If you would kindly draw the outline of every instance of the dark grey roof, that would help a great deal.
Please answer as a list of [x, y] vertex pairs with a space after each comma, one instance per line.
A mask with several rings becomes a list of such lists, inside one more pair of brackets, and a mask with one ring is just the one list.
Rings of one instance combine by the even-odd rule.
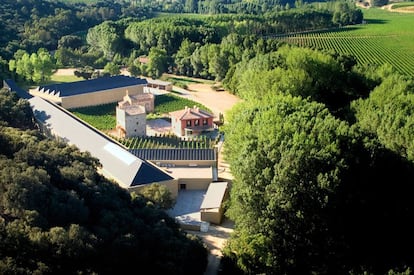
[[161, 160], [209, 160], [216, 161], [216, 154], [214, 149], [133, 149], [129, 151], [139, 158], [140, 158], [152, 161]]
[[7, 88], [12, 91], [16, 93], [19, 97], [24, 99], [28, 99], [32, 98], [32, 94], [31, 96], [29, 93], [18, 86], [17, 85], [13, 80], [9, 79], [3, 81], [3, 87]]
[[62, 108], [39, 97], [34, 97], [29, 100], [36, 118], [51, 134], [59, 137], [66, 142], [74, 145], [83, 151], [89, 151], [93, 157], [97, 157], [102, 165], [102, 171], [104, 175], [117, 181], [121, 186], [126, 188], [138, 185], [169, 180], [174, 179], [168, 173], [158, 168], [146, 161], [138, 158], [116, 143], [95, 129], [90, 127], [80, 120]]
[[38, 90], [41, 92], [47, 92], [47, 93], [62, 97], [71, 96], [88, 93], [90, 93], [112, 89], [137, 85], [146, 85], [148, 80], [144, 79], [138, 78], [121, 75], [118, 76], [104, 77], [88, 80], [80, 81], [68, 83], [54, 84], [49, 85], [39, 86]]

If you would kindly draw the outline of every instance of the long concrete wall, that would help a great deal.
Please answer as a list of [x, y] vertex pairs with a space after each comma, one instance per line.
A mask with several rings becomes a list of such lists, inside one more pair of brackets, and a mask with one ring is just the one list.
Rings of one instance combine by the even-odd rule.
[[[62, 107], [68, 109], [82, 107], [98, 105], [115, 102], [122, 100], [125, 95], [127, 90], [128, 90], [129, 95], [134, 95], [138, 94], [143, 93], [143, 85], [135, 85], [133, 86], [129, 86], [113, 89], [96, 92], [64, 97], [61, 98], [61, 103]], [[38, 95], [42, 97], [42, 95]]]
[[179, 178], [178, 181], [178, 187], [179, 189], [181, 184], [185, 184], [185, 189], [190, 190], [207, 190], [210, 183], [211, 183], [212, 179], [210, 178]]

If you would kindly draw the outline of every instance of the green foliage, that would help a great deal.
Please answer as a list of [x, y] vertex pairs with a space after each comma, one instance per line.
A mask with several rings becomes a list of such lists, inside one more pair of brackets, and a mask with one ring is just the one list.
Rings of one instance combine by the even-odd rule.
[[9, 61], [9, 67], [10, 71], [14, 72], [22, 79], [29, 82], [36, 83], [40, 83], [44, 82], [49, 81], [54, 70], [56, 66], [56, 62], [52, 57], [45, 49], [41, 48], [35, 53], [30, 54], [24, 51], [20, 50], [15, 53], [15, 59]]
[[101, 131], [105, 131], [113, 129], [116, 125], [116, 109], [117, 103], [111, 103], [95, 106], [84, 107], [71, 109], [70, 111], [84, 121]]
[[139, 190], [139, 194], [143, 196], [146, 200], [147, 199], [149, 203], [157, 208], [163, 209], [167, 210], [173, 207], [175, 203], [175, 201], [169, 189], [164, 185], [156, 184], [152, 184]]
[[[388, 66], [362, 72], [351, 58], [326, 54], [304, 49], [282, 47], [277, 52], [257, 56], [251, 60], [240, 63], [226, 78], [225, 84], [234, 88], [245, 100], [237, 105], [227, 116], [225, 128], [226, 138], [225, 155], [230, 164], [234, 178], [228, 215], [236, 224], [235, 231], [224, 251], [228, 269], [238, 272], [235, 265], [247, 274], [346, 274], [383, 274], [387, 272], [411, 269], [414, 257], [410, 247], [414, 244], [409, 222], [414, 216], [414, 208], [409, 197], [414, 189], [410, 181], [414, 174], [414, 166], [412, 162], [412, 101], [413, 83], [411, 78], [397, 74]], [[355, 125], [350, 126], [338, 117], [346, 119]]]
[[151, 48], [148, 56], [149, 62], [147, 65], [147, 72], [149, 76], [155, 79], [159, 78], [164, 73], [167, 71], [168, 61], [166, 50], [158, 48]]
[[122, 41], [119, 34], [121, 31], [120, 26], [110, 21], [105, 21], [105, 22], [90, 29], [89, 30], [86, 38], [87, 42], [91, 47], [91, 51], [98, 51], [102, 53], [107, 60], [112, 60], [115, 54], [121, 50], [121, 45]]
[[4, 88], [0, 90], [0, 125], [4, 125], [19, 128], [25, 129], [34, 127], [32, 117], [32, 111], [28, 102], [22, 99], [19, 99], [17, 95], [13, 92], [8, 91], [8, 90]]
[[120, 73], [120, 66], [115, 64], [116, 63], [110, 62], [109, 62], [105, 65], [104, 69], [104, 73], [105, 72], [112, 76], [117, 75], [121, 74]]
[[[307, 263], [309, 255], [316, 255], [325, 249], [329, 250], [328, 236], [322, 234], [327, 230], [323, 215], [331, 197], [339, 183], [339, 175], [343, 167], [340, 138], [347, 135], [347, 125], [335, 119], [322, 105], [287, 96], [273, 96], [261, 101], [241, 104], [229, 114], [229, 127], [226, 127], [226, 155], [232, 168], [232, 172], [235, 177], [231, 195], [231, 205], [228, 213], [230, 218], [235, 220], [237, 227], [236, 236], [229, 244], [231, 251], [237, 254], [240, 265], [247, 271], [256, 273], [267, 272], [279, 274], [289, 274], [315, 271], [312, 262]], [[316, 241], [316, 235], [323, 239]], [[298, 255], [303, 253], [303, 259]]]
[[347, 117], [349, 104], [352, 100], [365, 96], [369, 93], [369, 88], [360, 75], [352, 70], [355, 63], [345, 57], [337, 57], [317, 51], [292, 47], [282, 47], [276, 52], [264, 55], [259, 55], [252, 59], [244, 62], [239, 63], [231, 73], [228, 73], [224, 82], [225, 87], [247, 100], [253, 100], [259, 98], [265, 98], [271, 94], [281, 94], [286, 95], [299, 96], [323, 103], [327, 106], [332, 113], [340, 117]]
[[353, 104], [356, 114], [357, 122], [359, 126], [363, 130], [378, 137], [379, 141], [387, 148], [408, 159], [414, 162], [414, 143], [412, 138], [414, 135], [414, 85], [412, 79], [396, 74], [391, 74], [383, 79], [382, 83], [371, 92], [369, 98], [365, 100], [361, 99]]

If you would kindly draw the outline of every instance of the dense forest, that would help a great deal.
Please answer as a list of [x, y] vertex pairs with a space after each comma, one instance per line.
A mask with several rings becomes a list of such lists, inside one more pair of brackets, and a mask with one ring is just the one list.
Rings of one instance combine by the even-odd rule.
[[[25, 54], [29, 56], [40, 51], [50, 52], [54, 65], [51, 69], [59, 67], [74, 67], [89, 71], [95, 68], [105, 68], [108, 73], [113, 74], [119, 73], [119, 68], [126, 67], [134, 75], [147, 75], [158, 78], [163, 72], [168, 72], [219, 80], [223, 79], [231, 66], [243, 59], [250, 58], [259, 53], [275, 50], [275, 41], [266, 38], [279, 34], [337, 27], [362, 22], [362, 12], [351, 3], [345, 2], [332, 2], [316, 5], [299, 2], [287, 7], [276, 4], [271, 1], [257, 1], [266, 6], [257, 13], [246, 11], [238, 13], [227, 11], [209, 16], [201, 16], [187, 15], [185, 5], [176, 11], [170, 11], [164, 6], [156, 6], [163, 1], [151, 3], [99, 1], [95, 4], [66, 4], [59, 2], [25, 0], [23, 1], [8, 1], [0, 7], [0, 20], [5, 34], [0, 39], [0, 73], [2, 78], [13, 78], [19, 81], [37, 82], [47, 80], [47, 76], [38, 78], [28, 77], [28, 71], [36, 65], [28, 63], [28, 58], [19, 63]], [[137, 63], [137, 58], [143, 55], [149, 57], [150, 62], [146, 64]], [[177, 12], [172, 16], [158, 16], [160, 12]], [[221, 1], [199, 1], [204, 5], [208, 2], [219, 6]], [[239, 1], [227, 1], [226, 5], [236, 5]], [[10, 59], [13, 65], [9, 66]]]
[[237, 65], [232, 75], [226, 79], [228, 86], [245, 100], [234, 107], [227, 117], [225, 154], [230, 164], [234, 178], [231, 200], [227, 214], [235, 221], [236, 229], [225, 250], [225, 266], [228, 273], [267, 274], [392, 274], [411, 271], [414, 266], [413, 235], [414, 202], [411, 198], [414, 188], [412, 181], [414, 174], [413, 128], [414, 118], [414, 87], [412, 78], [395, 73], [388, 65], [378, 68], [359, 68], [351, 58], [292, 47], [281, 47], [275, 52], [261, 55]]
[[116, 184], [105, 179], [97, 173], [98, 161], [85, 152], [80, 152], [77, 148], [58, 141], [47, 139], [38, 132], [33, 122], [33, 116], [28, 102], [4, 89], [0, 91], [0, 274], [126, 274], [133, 270], [139, 272], [159, 274], [202, 274], [207, 264], [207, 250], [199, 239], [180, 230], [175, 221], [159, 208], [153, 200], [145, 198], [151, 193], [156, 194], [156, 190], [149, 190], [147, 196], [131, 194]]

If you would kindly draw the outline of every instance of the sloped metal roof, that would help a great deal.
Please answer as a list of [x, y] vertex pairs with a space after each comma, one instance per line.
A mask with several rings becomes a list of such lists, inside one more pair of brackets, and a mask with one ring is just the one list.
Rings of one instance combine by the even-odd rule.
[[169, 160], [207, 160], [216, 161], [216, 154], [214, 149], [185, 149], [181, 148], [179, 149], [131, 149], [130, 152], [139, 158], [148, 160], [153, 161], [160, 160], [158, 161]]
[[112, 89], [125, 87], [137, 85], [147, 85], [147, 80], [145, 79], [138, 78], [121, 75], [116, 76], [106, 77], [67, 83], [54, 84], [41, 86], [38, 87], [38, 91], [45, 93], [50, 94], [56, 95], [60, 97], [65, 97], [83, 94], [90, 93]]
[[93, 157], [98, 158], [102, 165], [103, 174], [117, 181], [122, 187], [127, 188], [133, 186], [174, 179], [170, 175], [146, 161], [138, 158], [116, 143], [82, 121], [72, 115], [64, 109], [39, 97], [34, 97], [28, 100], [38, 121], [48, 128], [51, 133], [67, 142], [76, 146], [82, 151], [89, 151]]

